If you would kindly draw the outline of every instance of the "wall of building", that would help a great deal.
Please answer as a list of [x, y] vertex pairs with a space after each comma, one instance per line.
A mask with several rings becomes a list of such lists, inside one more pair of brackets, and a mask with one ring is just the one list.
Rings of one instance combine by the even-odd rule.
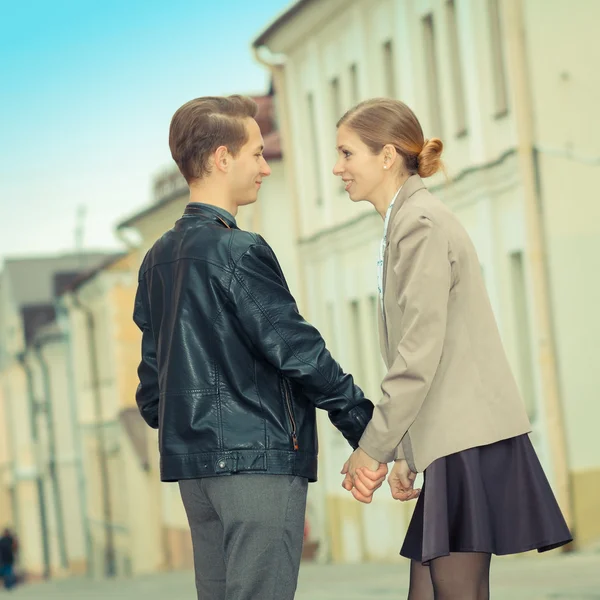
[[600, 538], [600, 515], [596, 508], [600, 502], [600, 452], [595, 425], [600, 419], [595, 377], [595, 358], [600, 337], [600, 286], [595, 275], [600, 265], [600, 204], [593, 189], [594, 179], [600, 171], [600, 124], [595, 116], [600, 97], [600, 81], [597, 71], [600, 49], [594, 24], [600, 16], [600, 5], [590, 0], [579, 0], [567, 7], [560, 3], [545, 3], [539, 0], [528, 0], [523, 3], [526, 28], [527, 63], [532, 95], [538, 182], [541, 200], [541, 213], [545, 230], [557, 359], [571, 473], [576, 531], [581, 546]]

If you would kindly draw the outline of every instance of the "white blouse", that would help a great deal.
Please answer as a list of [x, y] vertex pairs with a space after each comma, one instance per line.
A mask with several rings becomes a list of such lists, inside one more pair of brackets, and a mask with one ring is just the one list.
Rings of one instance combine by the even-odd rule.
[[383, 308], [383, 271], [384, 259], [387, 242], [387, 236], [389, 221], [394, 204], [403, 186], [400, 186], [393, 198], [387, 210], [384, 222], [384, 228], [383, 237], [380, 245], [379, 258], [377, 262], [377, 267], [378, 289], [382, 313], [385, 319]]

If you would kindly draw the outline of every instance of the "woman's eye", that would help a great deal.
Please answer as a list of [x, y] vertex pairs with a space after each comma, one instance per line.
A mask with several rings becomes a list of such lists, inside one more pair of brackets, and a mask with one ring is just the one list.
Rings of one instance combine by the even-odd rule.
[[349, 158], [351, 155], [352, 154], [348, 151], [343, 151], [343, 155], [344, 153], [345, 158]]

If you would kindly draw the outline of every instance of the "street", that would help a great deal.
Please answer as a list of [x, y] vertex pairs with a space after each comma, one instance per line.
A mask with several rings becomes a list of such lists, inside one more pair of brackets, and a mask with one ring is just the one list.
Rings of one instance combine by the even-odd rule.
[[[600, 553], [539, 556], [530, 554], [524, 557], [495, 558], [493, 562], [491, 598], [495, 600], [600, 600]], [[408, 563], [400, 558], [397, 564], [321, 565], [303, 564], [296, 600], [402, 600], [406, 598], [408, 575]], [[12, 597], [23, 600], [103, 600], [108, 598], [134, 600], [196, 600], [192, 572], [171, 572], [136, 578], [105, 581], [94, 581], [75, 579], [23, 586], [15, 591]]]

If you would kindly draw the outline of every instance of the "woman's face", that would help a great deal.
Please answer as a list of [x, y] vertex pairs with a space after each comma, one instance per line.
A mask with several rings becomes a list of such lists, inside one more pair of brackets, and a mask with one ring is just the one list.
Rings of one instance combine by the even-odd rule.
[[373, 200], [388, 173], [384, 168], [384, 161], [383, 152], [374, 155], [367, 145], [363, 143], [357, 133], [345, 125], [341, 125], [337, 131], [337, 143], [338, 158], [333, 169], [333, 174], [342, 178], [345, 185], [345, 189], [352, 201]]

